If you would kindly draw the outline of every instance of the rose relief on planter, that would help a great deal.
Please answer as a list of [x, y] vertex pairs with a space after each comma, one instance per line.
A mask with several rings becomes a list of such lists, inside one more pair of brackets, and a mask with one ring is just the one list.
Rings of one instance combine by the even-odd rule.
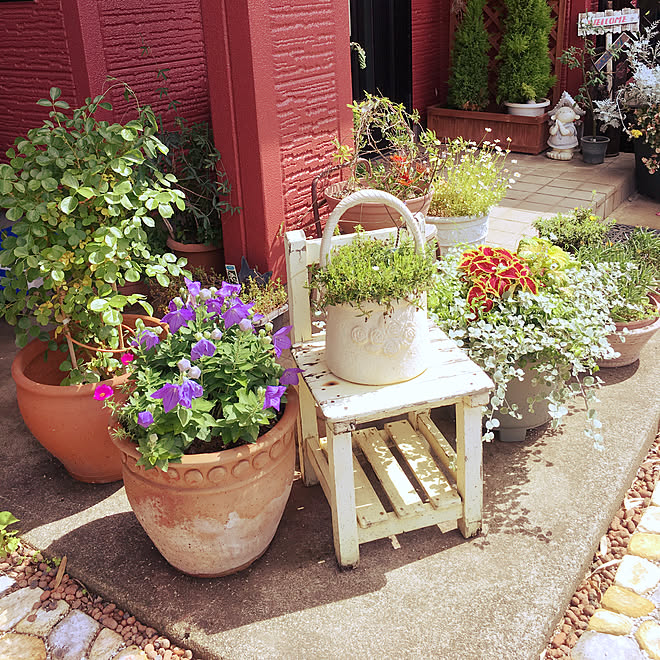
[[131, 375], [125, 403], [108, 400], [118, 419], [112, 436], [122, 455], [123, 475], [127, 496], [140, 523], [166, 560], [180, 571], [197, 576], [219, 576], [235, 572], [251, 564], [268, 548], [283, 514], [293, 480], [295, 457], [295, 432], [298, 408], [295, 390], [286, 388], [297, 383], [299, 369], [283, 369], [277, 360], [291, 345], [288, 326], [272, 333], [272, 323], [256, 330], [260, 315], [253, 313], [253, 304], [240, 299], [240, 285], [223, 282], [220, 287], [205, 288], [198, 282], [186, 278], [181, 294], [173, 299], [162, 321], [170, 327], [167, 335], [146, 329], [137, 335], [132, 347]]
[[[182, 207], [184, 194], [173, 187], [177, 179], [145, 165], [147, 161], [166, 148], [155, 135], [158, 126], [150, 108], [141, 108], [130, 87], [117, 83], [135, 103], [135, 118], [122, 125], [97, 119], [96, 112], [112, 108], [104, 99], [110, 89], [71, 112], [58, 87], [51, 88], [49, 98], [38, 100], [38, 104], [51, 109], [42, 127], [30, 129], [7, 153], [10, 163], [0, 165], [0, 207], [6, 208], [14, 235], [4, 237], [0, 263], [5, 270], [0, 293], [0, 315], [16, 327], [17, 343], [22, 349], [12, 366], [20, 407], [29, 428], [43, 445], [63, 462], [72, 475], [85, 481], [111, 481], [120, 478], [118, 455], [111, 446], [107, 432], [108, 413], [97, 400], [85, 407], [90, 417], [84, 422], [81, 414], [54, 415], [68, 394], [95, 383], [125, 377], [125, 357], [136, 320], [123, 319], [122, 310], [139, 303], [149, 315], [152, 309], [141, 293], [122, 294], [118, 288], [139, 280], [142, 274], [166, 286], [169, 276], [183, 272], [174, 254], [152, 255], [146, 233], [156, 224], [152, 214], [169, 215], [173, 207]], [[61, 438], [61, 452], [51, 442], [56, 434]], [[48, 350], [48, 361], [37, 358]]]

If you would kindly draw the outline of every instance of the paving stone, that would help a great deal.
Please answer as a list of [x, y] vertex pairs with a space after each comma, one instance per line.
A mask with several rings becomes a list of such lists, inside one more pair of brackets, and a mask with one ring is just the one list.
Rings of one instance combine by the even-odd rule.
[[618, 586], [632, 590], [641, 595], [648, 593], [657, 586], [660, 581], [660, 569], [651, 562], [646, 559], [632, 555], [626, 555], [623, 558], [617, 570], [614, 583]]
[[69, 604], [63, 600], [59, 600], [54, 610], [45, 610], [41, 608], [35, 612], [31, 612], [37, 617], [34, 622], [28, 621], [27, 617], [21, 620], [15, 627], [16, 632], [43, 636], [47, 636], [48, 634], [61, 618], [66, 615], [70, 608]]
[[123, 637], [117, 633], [109, 629], [104, 627], [98, 635], [91, 648], [89, 655], [89, 660], [107, 660], [115, 655], [124, 643]]
[[47, 651], [43, 640], [39, 638], [15, 633], [10, 633], [0, 638], [0, 660], [47, 660]]
[[42, 589], [25, 587], [9, 594], [0, 599], [0, 632], [8, 631], [23, 618], [30, 613], [35, 602], [39, 602], [42, 591]]
[[16, 583], [14, 579], [4, 575], [0, 575], [0, 596], [13, 587]]
[[643, 650], [654, 660], [660, 660], [660, 625], [654, 621], [646, 620], [640, 626], [636, 632], [635, 637]]
[[80, 660], [84, 658], [90, 644], [100, 628], [100, 624], [86, 614], [77, 610], [73, 610], [52, 630], [48, 638], [54, 660]]
[[660, 506], [649, 506], [643, 515], [637, 528], [637, 532], [643, 532], [660, 534]]
[[640, 533], [636, 533], [631, 536], [628, 548], [628, 553], [651, 560], [660, 560], [660, 534]]
[[127, 648], [112, 659], [114, 660], [149, 660], [146, 654], [137, 646], [134, 645]]
[[651, 505], [660, 507], [660, 486], [659, 488], [657, 484], [652, 494], [651, 501]]
[[606, 634], [593, 631], [587, 631], [580, 638], [571, 653], [572, 660], [645, 660], [638, 645], [633, 639], [626, 637]]
[[603, 595], [601, 602], [602, 607], [615, 612], [635, 618], [648, 615], [655, 609], [655, 605], [649, 600], [627, 589], [612, 584]]
[[593, 615], [589, 621], [587, 629], [602, 633], [614, 635], [627, 635], [632, 631], [633, 620], [625, 615], [603, 609], [598, 609]]

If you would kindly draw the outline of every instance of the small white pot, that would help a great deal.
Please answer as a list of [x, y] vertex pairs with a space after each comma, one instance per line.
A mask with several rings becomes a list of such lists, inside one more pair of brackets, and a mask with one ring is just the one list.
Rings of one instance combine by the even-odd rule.
[[549, 106], [551, 100], [544, 98], [541, 102], [537, 103], [536, 102], [518, 103], [504, 102], [505, 105], [509, 114], [520, 116], [539, 116], [545, 114], [545, 108]]
[[426, 370], [428, 362], [429, 340], [426, 305], [419, 307], [406, 301], [401, 300], [393, 303], [393, 309], [389, 314], [384, 306], [376, 303], [365, 303], [359, 308], [346, 304], [328, 307], [326, 325], [326, 361], [331, 372], [342, 379], [356, 383], [371, 385], [385, 385], [409, 380], [416, 377]]
[[486, 242], [489, 226], [490, 211], [482, 216], [470, 216], [448, 217], [426, 216], [426, 223], [436, 226], [436, 240], [442, 257], [450, 248], [458, 244], [478, 245]]

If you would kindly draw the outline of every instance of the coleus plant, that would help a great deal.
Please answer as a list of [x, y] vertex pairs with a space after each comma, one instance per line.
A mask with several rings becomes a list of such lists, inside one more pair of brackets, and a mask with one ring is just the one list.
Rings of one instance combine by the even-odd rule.
[[137, 444], [141, 455], [140, 464], [148, 468], [155, 466], [166, 470], [169, 462], [179, 461], [196, 440], [207, 445], [202, 451], [216, 451], [255, 441], [265, 428], [272, 424], [284, 403], [287, 386], [298, 382], [298, 369], [284, 369], [276, 359], [292, 345], [288, 335], [290, 325], [272, 334], [272, 324], [256, 330], [253, 324], [261, 318], [253, 312], [253, 303], [245, 303], [239, 296], [241, 285], [224, 283], [219, 287], [203, 288], [200, 283], [186, 278], [186, 288], [170, 302], [168, 313], [161, 319], [170, 329], [166, 334], [159, 328], [139, 327], [126, 361], [131, 374], [128, 399], [122, 407], [112, 403], [113, 392], [104, 383], [96, 387], [95, 398], [110, 400], [119, 421], [116, 433]]

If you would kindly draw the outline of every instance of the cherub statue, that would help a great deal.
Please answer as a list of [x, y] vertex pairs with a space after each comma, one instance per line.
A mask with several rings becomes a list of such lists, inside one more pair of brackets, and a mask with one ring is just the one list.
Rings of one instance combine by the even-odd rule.
[[550, 114], [550, 126], [549, 130], [550, 136], [547, 143], [552, 149], [545, 154], [550, 158], [560, 160], [570, 160], [573, 156], [573, 150], [578, 146], [577, 131], [574, 124], [585, 114], [565, 90], [559, 101]]

